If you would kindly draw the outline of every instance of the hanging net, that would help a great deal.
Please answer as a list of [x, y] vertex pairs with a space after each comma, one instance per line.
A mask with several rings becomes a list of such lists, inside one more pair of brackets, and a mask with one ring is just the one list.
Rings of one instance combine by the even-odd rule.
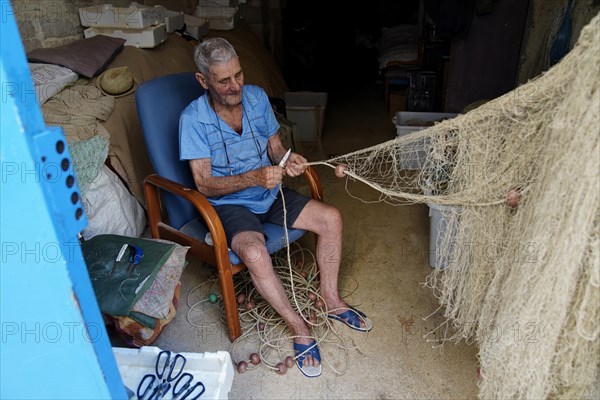
[[313, 164], [345, 165], [348, 178], [363, 182], [380, 192], [380, 200], [393, 204], [425, 203], [443, 206], [445, 233], [437, 249], [438, 261], [449, 267], [432, 272], [427, 282], [439, 298], [454, 335], [450, 340], [473, 339], [478, 343], [481, 368], [480, 398], [580, 398], [597, 396], [600, 353], [599, 169], [600, 105], [600, 24], [597, 16], [583, 29], [577, 45], [552, 69], [514, 90], [471, 111], [428, 128], [376, 146]]

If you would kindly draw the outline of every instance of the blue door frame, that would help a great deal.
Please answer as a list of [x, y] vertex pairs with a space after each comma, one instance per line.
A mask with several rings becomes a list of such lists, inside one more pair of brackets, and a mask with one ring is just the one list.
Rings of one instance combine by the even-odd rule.
[[87, 223], [64, 134], [60, 128], [45, 126], [33, 86], [27, 61], [9, 0], [0, 0], [1, 11], [0, 52], [0, 104], [1, 108], [0, 157], [0, 255], [1, 259], [0, 282], [0, 359], [0, 398], [88, 399], [127, 398], [76, 235]]

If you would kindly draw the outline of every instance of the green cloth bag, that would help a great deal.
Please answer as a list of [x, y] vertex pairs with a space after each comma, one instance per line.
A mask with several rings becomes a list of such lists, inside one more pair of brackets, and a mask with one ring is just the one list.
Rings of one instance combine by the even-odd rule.
[[[93, 288], [101, 311], [106, 314], [113, 316], [131, 316], [131, 310], [134, 305], [151, 285], [160, 269], [165, 263], [175, 248], [175, 244], [159, 242], [145, 239], [106, 234], [108, 235], [97, 235], [83, 243], [82, 250], [87, 266]], [[129, 276], [127, 272], [129, 265], [128, 257], [129, 251], [125, 252], [120, 263], [115, 261], [118, 254], [124, 244], [137, 245], [142, 251], [143, 256], [136, 269]], [[153, 321], [146, 321], [151, 326]], [[156, 320], [151, 317], [146, 317], [151, 320]]]

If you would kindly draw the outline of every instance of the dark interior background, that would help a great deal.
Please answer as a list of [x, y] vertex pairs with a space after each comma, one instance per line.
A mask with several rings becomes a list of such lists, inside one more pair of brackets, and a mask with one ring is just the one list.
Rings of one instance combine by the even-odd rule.
[[396, 1], [391, 0], [347, 1], [289, 0], [282, 11], [284, 61], [282, 67], [286, 81], [292, 91], [302, 90], [321, 91], [334, 95], [357, 85], [371, 84], [382, 80], [378, 60], [379, 52], [376, 45], [384, 29], [403, 24], [421, 24], [422, 62], [417, 69], [434, 74], [436, 87], [434, 111], [448, 111], [457, 112], [474, 101], [495, 98], [515, 88], [520, 51], [526, 24], [529, 0], [425, 0], [420, 8], [420, 0]]
[[289, 0], [283, 11], [284, 75], [291, 90], [334, 91], [365, 82], [375, 82], [379, 77], [376, 42], [380, 38], [382, 28], [403, 24], [417, 24], [419, 0], [399, 1], [385, 0], [367, 1], [351, 1]]

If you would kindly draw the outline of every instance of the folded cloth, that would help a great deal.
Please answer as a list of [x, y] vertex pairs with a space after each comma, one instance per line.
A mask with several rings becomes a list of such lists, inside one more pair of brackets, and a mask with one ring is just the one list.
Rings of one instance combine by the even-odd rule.
[[37, 98], [40, 105], [45, 103], [50, 98], [58, 93], [65, 87], [78, 79], [78, 74], [68, 68], [53, 64], [29, 63], [29, 67]]

